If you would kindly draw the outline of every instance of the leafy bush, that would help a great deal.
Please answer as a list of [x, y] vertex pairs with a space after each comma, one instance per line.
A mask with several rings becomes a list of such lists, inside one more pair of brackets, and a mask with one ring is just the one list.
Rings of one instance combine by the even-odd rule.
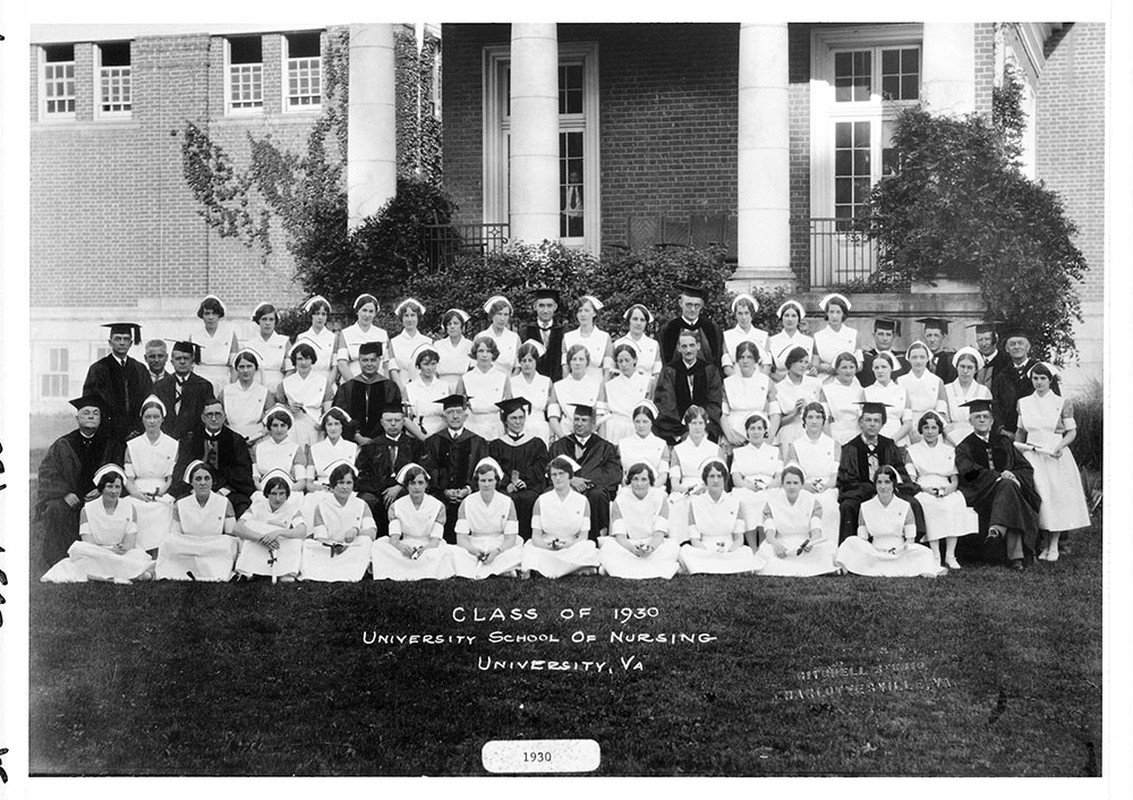
[[1077, 432], [1075, 441], [1069, 446], [1079, 466], [1101, 472], [1103, 468], [1104, 391], [1101, 381], [1097, 379], [1091, 379], [1084, 390], [1072, 399], [1074, 416]]

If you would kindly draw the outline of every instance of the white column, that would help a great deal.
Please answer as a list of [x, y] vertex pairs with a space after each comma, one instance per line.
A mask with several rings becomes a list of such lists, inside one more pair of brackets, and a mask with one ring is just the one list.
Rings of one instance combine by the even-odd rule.
[[559, 235], [558, 126], [558, 59], [557, 28], [555, 23], [513, 23], [511, 27], [511, 74], [510, 239], [535, 243], [546, 239], [557, 240]]
[[740, 25], [738, 101], [738, 269], [734, 278], [768, 284], [780, 284], [793, 278], [790, 268], [790, 226], [788, 78], [788, 24], [760, 24], [744, 23]]
[[388, 24], [351, 24], [349, 51], [349, 100], [347, 182], [349, 227], [352, 231], [367, 217], [375, 213], [396, 194], [396, 175], [397, 169], [395, 95], [394, 41], [392, 25]]
[[923, 53], [922, 76], [923, 98], [932, 113], [960, 115], [975, 111], [975, 48], [973, 23], [935, 23], [925, 22], [923, 32]]

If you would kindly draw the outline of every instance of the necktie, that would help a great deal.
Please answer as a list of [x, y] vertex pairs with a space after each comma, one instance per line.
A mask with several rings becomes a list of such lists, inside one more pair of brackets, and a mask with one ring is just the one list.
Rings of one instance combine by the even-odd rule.
[[397, 460], [398, 448], [397, 444], [395, 443], [389, 446], [391, 474], [395, 474], [395, 465]]
[[585, 448], [583, 445], [576, 442], [575, 447], [575, 457], [580, 463], [584, 456], [585, 452]]
[[204, 460], [214, 471], [218, 465], [218, 444], [216, 439], [212, 437], [207, 437], [205, 441]]
[[175, 391], [174, 414], [175, 416], [179, 416], [181, 405], [181, 401], [184, 382], [183, 378], [175, 378]]
[[545, 348], [548, 344], [549, 340], [550, 327], [540, 327], [540, 333], [543, 344]]
[[868, 447], [868, 459], [869, 479], [872, 484], [880, 465], [879, 459], [875, 451], [875, 447]]

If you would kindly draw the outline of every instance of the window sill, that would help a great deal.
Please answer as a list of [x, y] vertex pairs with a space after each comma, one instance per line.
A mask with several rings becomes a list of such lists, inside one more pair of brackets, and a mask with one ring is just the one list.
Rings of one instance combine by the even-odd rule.
[[37, 121], [32, 123], [31, 131], [84, 131], [140, 130], [141, 126], [140, 122], [129, 118], [116, 118], [118, 119], [86, 120], [63, 120]]

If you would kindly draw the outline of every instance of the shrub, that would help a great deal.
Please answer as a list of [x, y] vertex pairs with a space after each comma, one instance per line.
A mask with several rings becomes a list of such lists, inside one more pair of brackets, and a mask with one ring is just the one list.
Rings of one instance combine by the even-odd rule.
[[1091, 379], [1084, 390], [1073, 398], [1073, 410], [1077, 433], [1075, 439], [1070, 448], [1079, 467], [1099, 472], [1103, 471], [1103, 462], [1104, 392], [1102, 382], [1097, 379]]

